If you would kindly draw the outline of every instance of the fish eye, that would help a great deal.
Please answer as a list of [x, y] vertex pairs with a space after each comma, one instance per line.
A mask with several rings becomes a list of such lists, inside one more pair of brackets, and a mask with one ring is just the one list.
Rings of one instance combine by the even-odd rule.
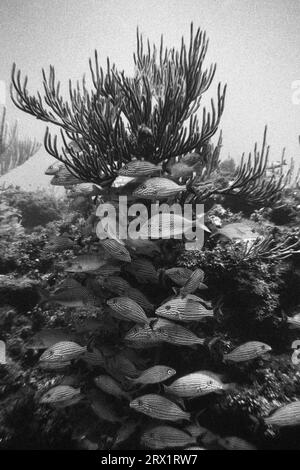
[[265, 344], [264, 346], [263, 344], [261, 347], [262, 350], [265, 350], [266, 348]]
[[167, 310], [170, 310], [172, 308], [170, 307], [172, 306], [169, 305], [165, 306], [166, 311]]
[[211, 380], [209, 380], [208, 383], [208, 385], [213, 385], [213, 381]]
[[142, 406], [143, 405], [143, 401], [141, 400], [137, 400], [137, 402], [136, 402], [138, 406]]
[[172, 369], [169, 369], [167, 372], [168, 375], [172, 375]]

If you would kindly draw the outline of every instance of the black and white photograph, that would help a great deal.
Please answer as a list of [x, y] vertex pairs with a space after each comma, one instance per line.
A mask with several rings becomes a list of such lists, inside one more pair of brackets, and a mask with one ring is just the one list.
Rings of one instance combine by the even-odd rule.
[[97, 464], [137, 468], [141, 465], [201, 465], [199, 451], [300, 450], [300, 0], [0, 0], [0, 451], [95, 451]]

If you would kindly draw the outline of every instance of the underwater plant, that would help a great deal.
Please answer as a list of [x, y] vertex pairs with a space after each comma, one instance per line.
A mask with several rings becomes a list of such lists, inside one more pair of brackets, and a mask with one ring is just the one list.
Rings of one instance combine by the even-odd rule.
[[[47, 373], [59, 374], [74, 367], [79, 377], [71, 383], [45, 387], [38, 395], [40, 404], [56, 408], [87, 407], [92, 417], [109, 423], [95, 443], [87, 442], [87, 446], [101, 449], [123, 445], [131, 438], [134, 445], [157, 449], [188, 446], [201, 441], [206, 448], [222, 448], [222, 437], [202, 427], [201, 412], [212, 409], [215, 417], [227, 405], [227, 412], [237, 403], [247, 405], [247, 419], [252, 411], [269, 412], [268, 406], [259, 410], [260, 401], [247, 396], [244, 389], [235, 399], [235, 387], [227, 379], [231, 373], [243, 384], [244, 372], [235, 370], [239, 365], [261, 359], [273, 349], [265, 341], [264, 331], [259, 332], [259, 338], [251, 338], [255, 327], [277, 309], [279, 281], [269, 288], [262, 276], [272, 277], [264, 262], [285, 259], [299, 252], [298, 236], [277, 242], [246, 224], [232, 221], [220, 228], [211, 223], [212, 239], [220, 243], [216, 250], [188, 250], [182, 239], [160, 237], [143, 239], [130, 237], [125, 226], [126, 237], [122, 238], [110, 222], [103, 228], [103, 206], [108, 203], [120, 209], [119, 196], [126, 196], [128, 201], [138, 202], [148, 209], [152, 201], [192, 205], [194, 212], [197, 204], [205, 203], [210, 207], [228, 197], [243, 199], [254, 208], [272, 206], [280, 197], [287, 180], [283, 175], [266, 177], [269, 150], [265, 128], [261, 150], [255, 145], [253, 154], [242, 160], [229, 179], [220, 166], [221, 133], [216, 145], [211, 141], [219, 127], [225, 104], [226, 86], [218, 85], [216, 102], [211, 100], [210, 109], [202, 108], [202, 121], [198, 117], [203, 97], [213, 81], [216, 65], [203, 68], [209, 42], [205, 32], [192, 26], [188, 45], [182, 38], [180, 50], [164, 48], [163, 36], [159, 48], [144, 45], [143, 37], [137, 31], [137, 51], [134, 55], [135, 75], [129, 78], [108, 61], [106, 71], [99, 65], [97, 51], [90, 67], [93, 88], [88, 90], [85, 80], [75, 86], [69, 82], [69, 100], [64, 99], [52, 65], [48, 76], [43, 69], [44, 95], [31, 96], [19, 70], [13, 65], [11, 94], [16, 107], [41, 120], [61, 127], [61, 151], [56, 135], [53, 139], [47, 127], [44, 144], [46, 149], [60, 164], [48, 168], [46, 173], [52, 176], [51, 183], [71, 187], [76, 195], [95, 203], [84, 207], [85, 214], [91, 208], [80, 238], [74, 241], [68, 232], [60, 231], [52, 242], [52, 249], [60, 253], [70, 249], [74, 256], [59, 266], [65, 275], [54, 292], [41, 291], [41, 307], [70, 309], [73, 315], [67, 316], [71, 334], [43, 333], [39, 366]], [[230, 326], [230, 313], [222, 311], [222, 299], [210, 297], [214, 290], [205, 284], [213, 277], [208, 268], [227, 271], [225, 261], [234, 266], [244, 262], [244, 271], [254, 265], [261, 278], [254, 295], [261, 302], [252, 320], [250, 308], [242, 315], [253, 328], [244, 332], [243, 344], [239, 344], [238, 329]], [[236, 270], [232, 277], [244, 293], [257, 279], [250, 274], [243, 285]], [[243, 439], [230, 438], [225, 445], [248, 445]], [[180, 235], [185, 235], [181, 216], [181, 224], [175, 219]], [[193, 220], [195, 224], [208, 231], [205, 221]], [[212, 425], [214, 420], [204, 414], [202, 419]], [[79, 440], [86, 439], [87, 432], [81, 431]], [[71, 328], [78, 332], [74, 341]], [[226, 369], [226, 379], [219, 373]], [[244, 434], [250, 435], [245, 423]], [[77, 319], [83, 316], [83, 326]], [[120, 226], [124, 222], [120, 213]], [[87, 426], [90, 432], [92, 420]]]
[[41, 145], [34, 140], [28, 139], [21, 139], [18, 135], [18, 130], [17, 123], [15, 123], [10, 131], [8, 124], [6, 121], [6, 108], [4, 108], [1, 119], [0, 130], [0, 176], [2, 176], [10, 171], [26, 162], [30, 158], [38, 151]]

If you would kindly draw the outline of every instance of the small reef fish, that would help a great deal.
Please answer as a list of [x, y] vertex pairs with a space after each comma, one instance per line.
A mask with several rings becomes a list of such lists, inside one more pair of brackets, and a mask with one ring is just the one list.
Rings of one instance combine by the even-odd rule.
[[[172, 281], [179, 286], [183, 287], [192, 274], [193, 271], [187, 268], [179, 267], [176, 267], [165, 270], [165, 273], [171, 280]], [[204, 271], [203, 273], [203, 278], [204, 276]]]
[[123, 390], [117, 381], [108, 375], [98, 375], [94, 380], [95, 385], [101, 390], [106, 393], [110, 395], [114, 396], [118, 398], [124, 398], [128, 400], [132, 399], [131, 398], [129, 394]]
[[202, 282], [203, 280], [203, 271], [200, 269], [195, 269], [191, 275], [188, 279], [185, 285], [181, 288], [180, 292], [182, 296], [187, 296], [185, 295], [191, 294], [196, 291], [199, 287], [201, 285], [203, 286]]
[[153, 200], [158, 199], [158, 200], [175, 196], [181, 192], [186, 190], [186, 185], [179, 185], [170, 179], [161, 177], [155, 177], [149, 179], [145, 182], [141, 184], [138, 188], [134, 190], [133, 195], [134, 197]]
[[90, 351], [85, 351], [81, 358], [85, 363], [92, 367], [100, 367], [98, 366], [104, 367], [106, 363], [106, 362], [103, 352], [98, 349], [94, 348]]
[[218, 444], [222, 447], [227, 450], [257, 450], [257, 448], [253, 445], [245, 440], [235, 436], [228, 436], [230, 437], [226, 437], [218, 439]]
[[148, 324], [143, 326], [136, 326], [127, 332], [124, 338], [125, 341], [129, 343], [132, 348], [141, 349], [158, 346], [162, 341], [158, 336], [151, 328]]
[[47, 175], [51, 176], [56, 174], [59, 173], [60, 170], [64, 168], [64, 164], [58, 162], [54, 162], [56, 163], [51, 164], [46, 170], [44, 174]]
[[88, 393], [88, 397], [90, 404], [92, 410], [100, 420], [111, 422], [111, 423], [122, 422], [122, 418], [118, 415], [116, 411], [111, 404], [103, 394], [98, 390], [92, 390]]
[[213, 310], [207, 310], [200, 302], [195, 300], [195, 295], [191, 299], [189, 295], [184, 298], [177, 297], [168, 301], [159, 307], [155, 312], [156, 315], [172, 320], [178, 320], [184, 322], [188, 322], [201, 321], [206, 318], [214, 316]]
[[101, 285], [102, 286], [106, 289], [118, 295], [124, 295], [131, 287], [129, 283], [126, 280], [119, 276], [109, 276], [98, 280]]
[[276, 410], [270, 415], [264, 419], [265, 424], [270, 425], [281, 428], [282, 427], [291, 427], [300, 425], [300, 400], [298, 400], [290, 403], [281, 407]]
[[197, 443], [196, 438], [192, 436], [180, 429], [176, 428], [172, 426], [162, 425], [158, 425], [145, 430], [141, 436], [141, 443], [146, 447], [153, 449], [177, 448], [184, 447], [188, 445]]
[[205, 372], [199, 371], [200, 372], [195, 372], [182, 377], [176, 380], [169, 386], [164, 386], [165, 391], [173, 395], [183, 398], [193, 398], [206, 395], [211, 393], [225, 391], [233, 388], [233, 384], [225, 384]]
[[142, 292], [135, 288], [130, 287], [126, 292], [127, 297], [128, 297], [133, 300], [141, 306], [145, 311], [145, 312], [150, 313], [154, 311], [154, 305], [150, 303], [150, 302]]
[[42, 289], [38, 288], [38, 292], [40, 296], [40, 304], [49, 303], [61, 305], [67, 307], [82, 307], [90, 304], [94, 305], [95, 300], [91, 292], [90, 292], [84, 287], [79, 284], [77, 285], [79, 286], [66, 288], [50, 294]]
[[166, 169], [170, 176], [175, 179], [183, 178], [187, 178], [193, 176], [193, 173], [197, 172], [198, 170], [201, 166], [201, 162], [196, 163], [192, 166], [189, 165], [181, 160], [179, 162], [171, 163], [167, 165]]
[[226, 239], [233, 241], [234, 240], [241, 240], [246, 241], [255, 240], [260, 236], [255, 227], [247, 224], [243, 222], [236, 222], [234, 223], [226, 224], [221, 228], [216, 230], [213, 235], [217, 235], [221, 236]]
[[139, 324], [143, 324], [148, 323], [148, 325], [150, 321], [146, 315], [142, 307], [134, 301], [128, 297], [117, 297], [110, 299], [106, 302], [112, 310], [122, 319], [129, 321], [133, 321]]
[[131, 435], [135, 433], [139, 425], [140, 424], [138, 420], [134, 419], [127, 419], [120, 427], [117, 432], [115, 437], [114, 440], [113, 448], [119, 445], [127, 440]]
[[42, 395], [40, 399], [40, 403], [44, 404], [48, 404], [54, 407], [59, 408], [64, 408], [76, 404], [84, 398], [81, 394], [80, 389], [76, 389], [70, 386], [66, 385], [59, 385], [52, 388]]
[[50, 184], [56, 186], [64, 186], [66, 187], [76, 185], [82, 182], [83, 181], [79, 178], [70, 173], [66, 168], [60, 168], [58, 172], [54, 174], [52, 180], [51, 178]]
[[146, 238], [150, 236], [153, 238], [165, 238], [169, 239], [171, 235], [172, 236], [180, 236], [191, 230], [195, 225], [201, 229], [205, 231], [210, 232], [210, 230], [202, 223], [203, 215], [197, 216], [195, 220], [186, 218], [174, 213], [159, 213], [154, 215], [143, 224], [140, 229], [139, 233], [142, 238]]
[[261, 342], [257, 341], [251, 341], [243, 344], [239, 346], [229, 353], [223, 355], [224, 361], [229, 361], [238, 363], [239, 362], [243, 362], [255, 359], [264, 355], [272, 350], [271, 346]]
[[199, 165], [199, 163], [203, 164], [201, 155], [195, 152], [192, 153], [189, 153], [183, 156], [182, 157], [180, 161], [185, 164], [189, 166], [193, 166], [198, 163]]
[[63, 233], [62, 235], [56, 236], [51, 237], [45, 247], [48, 251], [59, 252], [71, 249], [74, 247], [74, 242], [69, 236], [67, 233]]
[[[99, 271], [99, 277], [97, 277], [97, 280], [101, 279], [103, 278], [104, 277], [109, 276], [120, 273], [121, 272], [121, 268], [120, 263], [119, 263], [111, 261], [109, 263], [105, 263], [99, 270], [98, 269], [96, 273], [97, 275]], [[100, 280], [100, 282], [101, 284], [101, 280]]]
[[86, 352], [86, 347], [83, 347], [76, 343], [72, 341], [62, 341], [64, 342], [59, 342], [55, 344], [49, 348], [41, 355], [39, 360], [41, 364], [45, 362], [50, 363], [58, 361], [62, 362], [71, 361], [77, 359]]
[[164, 342], [169, 343], [175, 345], [194, 346], [198, 344], [203, 345], [206, 340], [197, 336], [189, 330], [175, 323], [170, 321], [163, 318], [159, 318], [153, 326], [153, 330], [156, 334], [158, 338]]
[[150, 261], [145, 258], [139, 258], [133, 260], [130, 264], [125, 267], [125, 271], [133, 275], [139, 283], [143, 284], [147, 284], [149, 283], [153, 284], [157, 284], [159, 279], [158, 273], [153, 265]]
[[136, 177], [151, 176], [158, 173], [162, 171], [162, 164], [156, 165], [148, 161], [142, 160], [132, 160], [131, 162], [127, 163], [119, 170], [118, 175], [121, 176], [132, 177]]
[[191, 414], [183, 410], [175, 403], [168, 399], [162, 396], [155, 394], [147, 394], [140, 397], [136, 398], [130, 402], [129, 406], [139, 412], [156, 419], [171, 421], [186, 420], [190, 420]]
[[131, 379], [132, 382], [136, 384], [146, 385], [150, 384], [154, 384], [163, 382], [167, 380], [176, 374], [176, 371], [172, 368], [168, 366], [161, 365], [157, 365], [152, 367], [151, 367], [144, 371], [142, 373], [139, 377], [135, 379]]
[[158, 245], [154, 241], [150, 240], [141, 239], [141, 238], [136, 239], [128, 238], [126, 241], [126, 246], [130, 249], [137, 255], [143, 255], [151, 257], [155, 255], [156, 254], [160, 254], [161, 251]]
[[94, 254], [87, 254], [85, 255], [81, 255], [70, 261], [70, 264], [66, 266], [65, 271], [68, 272], [78, 273], [95, 271], [100, 269], [106, 262], [101, 256]]
[[59, 342], [66, 341], [71, 341], [72, 334], [66, 329], [61, 329], [56, 328], [52, 329], [43, 329], [36, 333], [33, 337], [30, 342], [25, 345], [29, 349], [45, 349], [49, 348], [55, 344]]
[[121, 261], [129, 262], [131, 261], [131, 257], [129, 252], [123, 244], [116, 240], [107, 238], [108, 239], [102, 240], [101, 241], [101, 246], [104, 248], [105, 252], [113, 258], [117, 259]]

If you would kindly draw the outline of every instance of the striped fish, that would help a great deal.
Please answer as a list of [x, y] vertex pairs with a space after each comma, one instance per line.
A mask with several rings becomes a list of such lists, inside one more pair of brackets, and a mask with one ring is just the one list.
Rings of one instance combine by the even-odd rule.
[[245, 440], [235, 436], [230, 436], [228, 437], [221, 438], [217, 441], [219, 445], [221, 445], [224, 449], [229, 450], [257, 450], [257, 448], [253, 445]]
[[39, 359], [40, 363], [54, 363], [57, 361], [64, 362], [71, 361], [77, 359], [86, 352], [86, 347], [83, 347], [74, 342], [70, 341], [63, 341], [55, 344], [49, 348], [41, 355]]
[[136, 197], [146, 199], [162, 199], [172, 197], [177, 195], [181, 192], [186, 190], [186, 185], [179, 185], [170, 179], [166, 178], [155, 177], [149, 179], [143, 183], [133, 192], [133, 196]]
[[131, 261], [131, 257], [129, 252], [124, 245], [123, 245], [116, 240], [107, 238], [108, 239], [102, 240], [101, 239], [101, 244], [104, 249], [106, 252], [108, 254], [113, 258], [117, 259], [121, 261], [129, 262]]
[[92, 293], [88, 291], [85, 287], [74, 281], [73, 285], [68, 286], [66, 285], [64, 289], [60, 288], [52, 294], [50, 294], [42, 289], [38, 288], [38, 292], [40, 296], [40, 304], [46, 303], [55, 304], [61, 305], [67, 307], [82, 307], [90, 304], [95, 305], [95, 299]]
[[141, 349], [158, 346], [161, 342], [161, 341], [156, 334], [149, 325], [139, 326], [137, 325], [127, 332], [124, 338], [125, 341], [129, 343], [132, 348]]
[[122, 389], [117, 381], [108, 375], [98, 375], [94, 380], [95, 385], [101, 390], [106, 393], [110, 395], [114, 396], [118, 398], [125, 398], [128, 400], [132, 399], [131, 398], [128, 393], [127, 393], [123, 390]]
[[171, 426], [163, 425], [152, 427], [144, 431], [141, 436], [141, 443], [145, 446], [151, 449], [155, 449], [176, 448], [184, 447], [190, 444], [195, 444], [197, 443], [196, 439], [180, 429]]
[[271, 346], [261, 342], [257, 341], [251, 341], [243, 344], [239, 346], [229, 353], [223, 355], [224, 361], [239, 362], [243, 362], [255, 359], [264, 355], [272, 350]]
[[136, 398], [130, 402], [129, 406], [139, 412], [156, 419], [171, 421], [186, 420], [190, 420], [191, 415], [180, 408], [177, 404], [162, 396], [155, 394], [147, 394], [140, 397]]
[[134, 276], [138, 282], [142, 284], [146, 284], [150, 283], [153, 284], [157, 284], [159, 279], [158, 278], [158, 274], [154, 266], [150, 261], [145, 258], [139, 258], [134, 260], [130, 264], [125, 267], [126, 271]]
[[76, 272], [74, 273], [89, 272], [99, 270], [106, 262], [101, 256], [94, 254], [84, 254], [86, 255], [81, 255], [76, 257], [75, 259], [70, 261], [68, 265], [65, 267], [65, 271], [68, 272]]
[[201, 269], [195, 269], [192, 273], [190, 277], [188, 279], [185, 285], [181, 288], [180, 292], [182, 296], [185, 296], [194, 292], [199, 288], [200, 284], [203, 286], [202, 282], [204, 273]]
[[124, 279], [122, 277], [116, 276], [108, 276], [110, 277], [106, 277], [98, 279], [99, 283], [106, 289], [118, 295], [122, 295], [126, 294], [131, 287], [129, 283]]
[[169, 343], [174, 345], [178, 345], [193, 346], [197, 344], [203, 345], [206, 340], [197, 336], [189, 330], [175, 323], [170, 321], [163, 318], [159, 318], [156, 322], [153, 327], [153, 331], [158, 335], [156, 336], [164, 342]]
[[195, 372], [182, 377], [176, 380], [169, 386], [164, 386], [165, 391], [179, 397], [186, 398], [193, 398], [206, 395], [214, 392], [218, 392], [227, 390], [232, 388], [232, 384], [224, 384], [220, 381], [205, 372], [199, 371], [200, 372]]
[[95, 348], [91, 351], [86, 351], [81, 357], [82, 360], [89, 365], [93, 367], [97, 367], [99, 366], [104, 367], [106, 362], [105, 363], [105, 358], [103, 353], [98, 349]]
[[300, 400], [297, 400], [281, 407], [276, 410], [269, 416], [264, 419], [264, 422], [268, 425], [277, 426], [275, 427], [300, 426]]
[[127, 289], [126, 295], [140, 305], [145, 311], [145, 312], [150, 313], [154, 311], [154, 305], [150, 303], [150, 302], [142, 292], [135, 288], [129, 287], [131, 288]]
[[80, 389], [76, 389], [70, 386], [66, 385], [59, 385], [52, 388], [42, 395], [41, 400], [40, 398], [40, 403], [44, 404], [48, 404], [58, 408], [62, 408], [73, 405], [79, 402], [83, 398], [80, 392]]
[[138, 239], [128, 238], [126, 241], [126, 245], [137, 255], [153, 256], [156, 254], [160, 254], [161, 251], [159, 247], [155, 242], [151, 240], [147, 240], [139, 238]]
[[152, 384], [154, 384], [162, 382], [168, 379], [176, 374], [176, 371], [172, 368], [168, 366], [161, 365], [157, 365], [152, 367], [151, 367], [144, 371], [142, 373], [138, 378], [132, 380], [133, 383], [145, 385]]
[[202, 321], [204, 319], [208, 317], [213, 317], [213, 310], [208, 310], [199, 302], [188, 296], [184, 298], [178, 297], [174, 298], [160, 306], [155, 312], [156, 315], [172, 320], [172, 319], [177, 320], [184, 322]]
[[139, 324], [145, 324], [145, 323], [149, 324], [150, 320], [149, 320], [141, 306], [134, 301], [128, 297], [116, 297], [108, 300], [107, 303], [112, 310], [116, 313], [119, 318], [129, 321], [133, 321]]
[[[192, 270], [191, 270], [187, 268], [179, 267], [175, 267], [166, 270], [165, 273], [174, 283], [182, 287], [185, 285], [189, 278], [192, 274]], [[203, 272], [203, 276], [204, 278], [204, 274]]]
[[38, 365], [41, 369], [46, 370], [61, 370], [65, 369], [71, 365], [71, 361], [62, 361], [58, 359], [57, 359], [53, 361], [43, 361], [39, 360], [39, 364]]
[[56, 174], [64, 168], [64, 164], [58, 162], [54, 162], [56, 163], [51, 164], [46, 170], [44, 174], [47, 175], [51, 175], [51, 176]]
[[110, 261], [112, 262], [106, 263], [97, 271], [97, 275], [99, 270], [100, 275], [99, 278], [97, 276], [97, 280], [100, 280], [100, 283], [103, 277], [109, 276], [120, 273], [121, 271], [121, 267], [119, 263]]
[[119, 176], [134, 177], [151, 176], [158, 173], [158, 172], [162, 171], [162, 164], [160, 164], [156, 165], [148, 161], [142, 160], [134, 160], [126, 164], [119, 170], [118, 174]]
[[62, 235], [58, 236], [54, 236], [50, 238], [48, 242], [45, 246], [46, 250], [54, 252], [59, 252], [74, 248], [74, 242], [69, 236], [67, 233], [63, 233]]
[[88, 393], [88, 397], [90, 404], [92, 410], [100, 420], [111, 422], [111, 423], [122, 422], [122, 418], [115, 410], [111, 404], [102, 393], [98, 390], [92, 390]]
[[51, 185], [60, 186], [64, 186], [66, 187], [76, 185], [82, 182], [83, 181], [79, 179], [81, 178], [76, 177], [69, 172], [66, 168], [61, 168], [53, 177], [50, 182]]

